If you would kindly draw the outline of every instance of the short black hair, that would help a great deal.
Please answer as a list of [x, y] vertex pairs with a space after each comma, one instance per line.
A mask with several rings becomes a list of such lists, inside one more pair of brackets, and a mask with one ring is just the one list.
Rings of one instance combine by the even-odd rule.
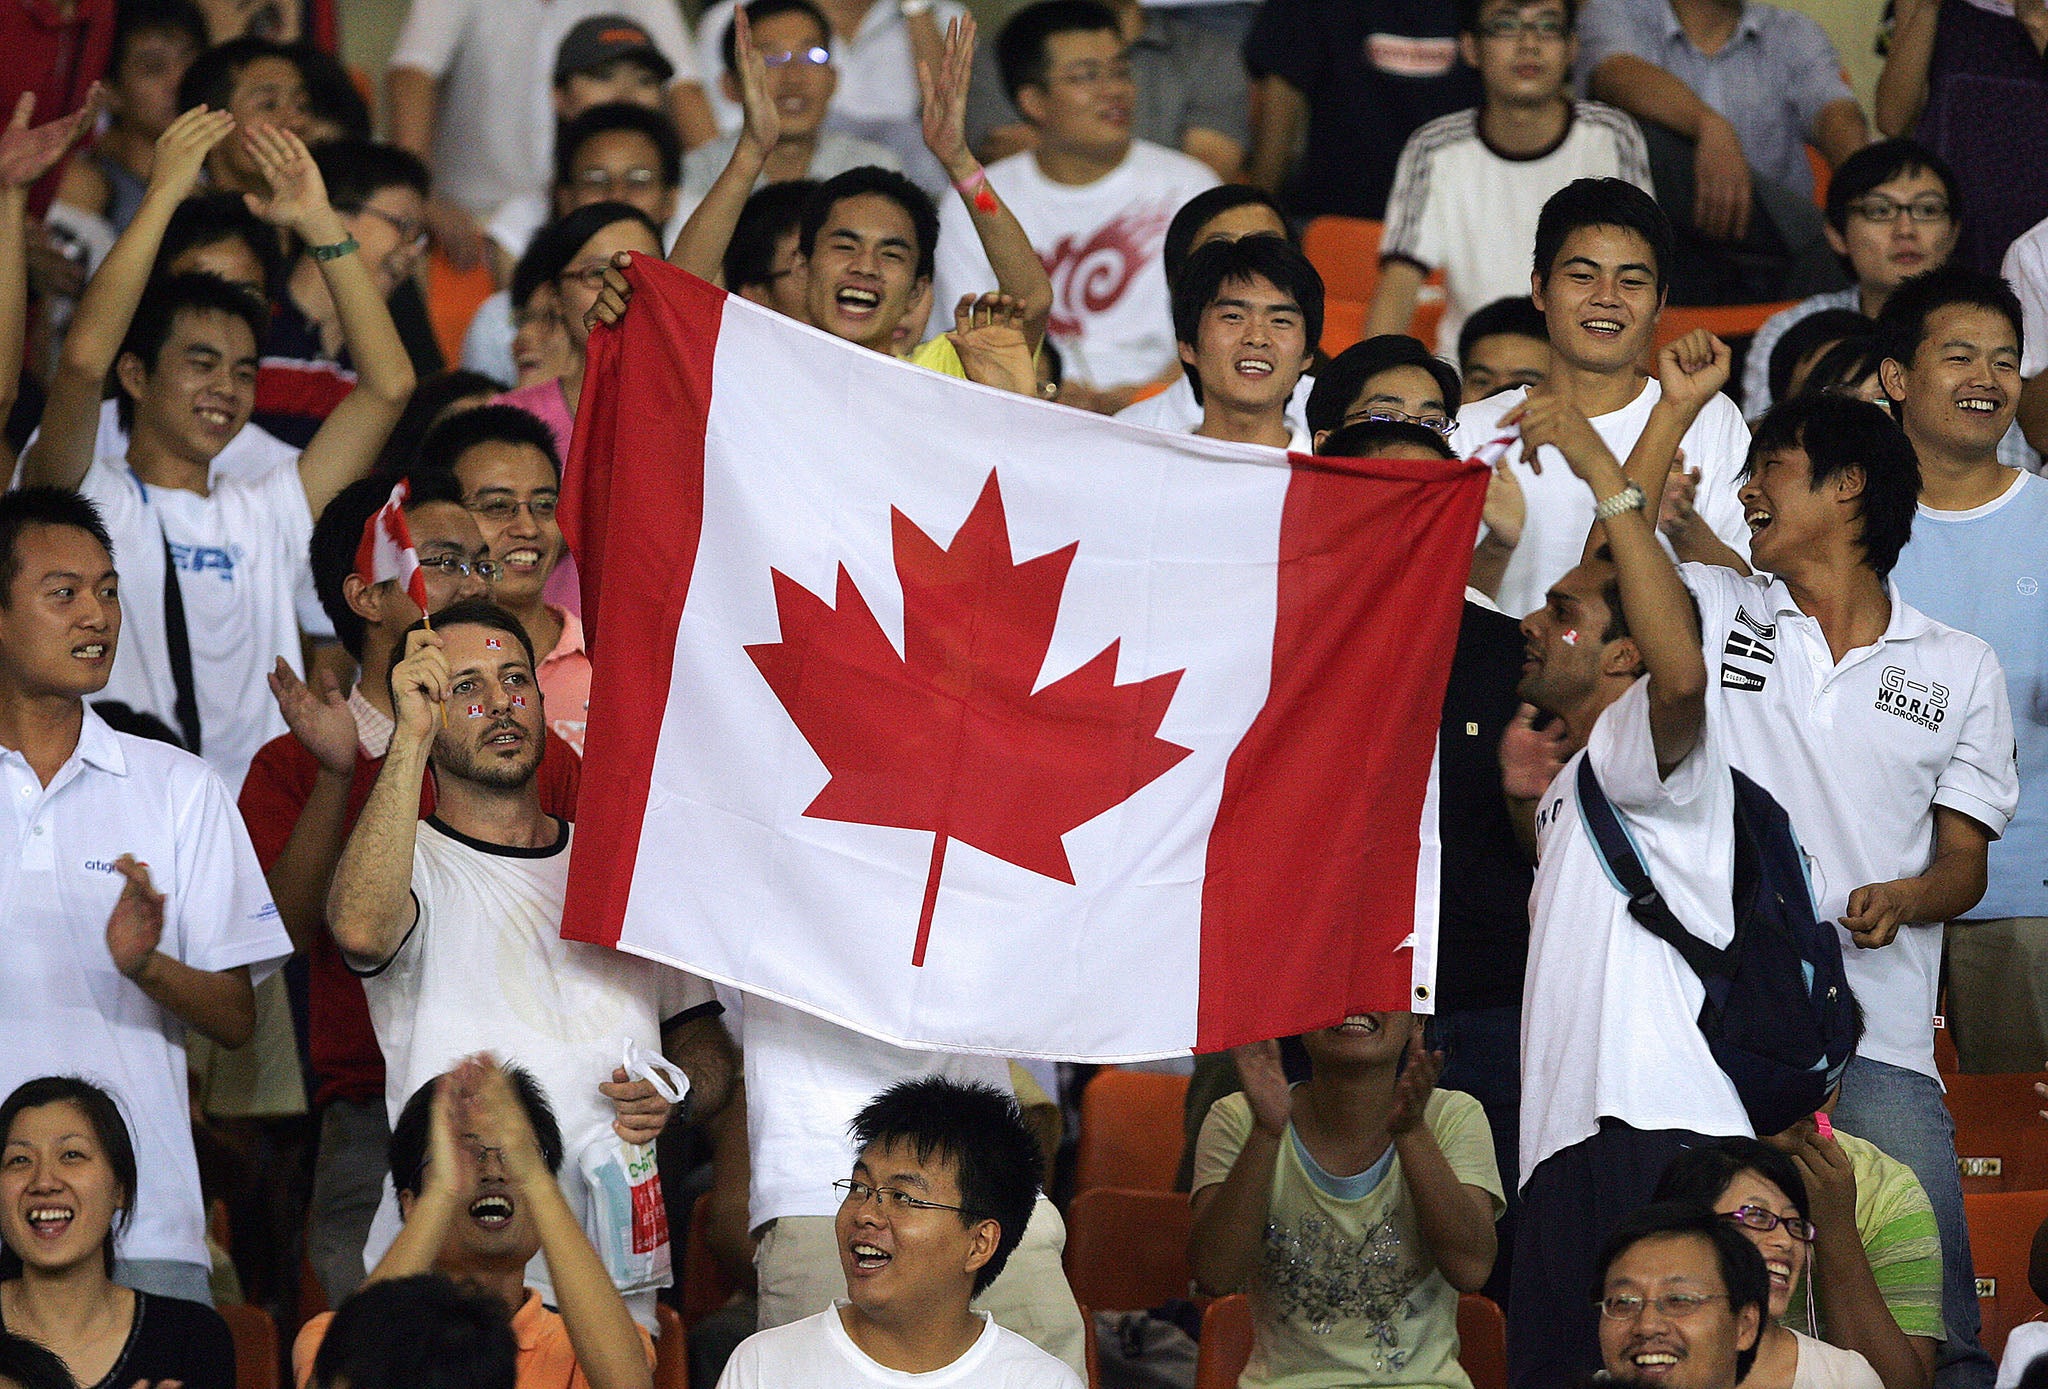
[[481, 395], [494, 397], [506, 393], [507, 385], [485, 374], [464, 368], [450, 368], [421, 379], [382, 449], [374, 473], [390, 478], [401, 474], [411, 467], [426, 434], [457, 401]]
[[776, 242], [785, 234], [799, 231], [806, 201], [819, 186], [817, 180], [801, 179], [770, 184], [754, 190], [745, 203], [723, 257], [722, 269], [725, 288], [736, 291], [744, 287], [768, 283], [775, 274], [774, 257]]
[[1799, 394], [1851, 391], [1880, 370], [1885, 354], [1881, 344], [1872, 332], [1839, 340], [1820, 355], [1802, 382]]
[[[356, 557], [366, 524], [388, 501], [395, 482], [391, 476], [373, 476], [356, 481], [330, 500], [315, 523], [309, 546], [309, 562], [316, 595], [345, 649], [360, 662], [363, 654], [367, 623], [348, 606], [343, 583], [355, 570]], [[408, 512], [434, 502], [462, 504], [461, 490], [452, 477], [439, 474], [409, 476]]]
[[416, 155], [393, 144], [342, 139], [316, 146], [311, 152], [328, 191], [330, 204], [338, 211], [358, 212], [380, 191], [393, 187], [410, 189], [425, 199], [430, 193], [430, 175], [426, 164]]
[[1312, 433], [1338, 429], [1359, 394], [1373, 377], [1395, 367], [1412, 366], [1429, 372], [1442, 392], [1447, 413], [1455, 419], [1461, 394], [1458, 372], [1448, 363], [1430, 353], [1417, 339], [1403, 334], [1381, 334], [1354, 344], [1340, 353], [1318, 372], [1306, 408], [1306, 421]]
[[105, 71], [111, 81], [127, 57], [129, 45], [138, 37], [152, 33], [177, 33], [192, 40], [198, 52], [203, 52], [210, 44], [204, 18], [191, 0], [123, 0], [117, 8], [115, 27]]
[[[425, 1082], [409, 1096], [392, 1128], [387, 1144], [388, 1169], [396, 1192], [418, 1194], [430, 1144], [433, 1100], [438, 1077]], [[503, 1061], [500, 1066], [522, 1105], [543, 1159], [551, 1173], [558, 1173], [565, 1154], [558, 1119], [542, 1087], [524, 1067]]]
[[308, 114], [316, 120], [334, 126], [341, 140], [368, 141], [373, 138], [373, 123], [369, 106], [346, 66], [335, 56], [322, 50], [310, 41], [302, 41], [291, 46], [305, 83]]
[[[479, 597], [459, 600], [436, 612], [431, 619], [442, 630], [456, 626], [472, 625], [506, 633], [516, 637], [531, 666], [537, 669], [539, 663], [530, 637], [515, 615], [488, 598]], [[429, 629], [429, 620], [424, 619], [408, 627], [405, 635]]]
[[1540, 212], [1534, 248], [1533, 270], [1539, 281], [1546, 281], [1569, 235], [1581, 228], [1611, 226], [1638, 234], [1651, 248], [1655, 281], [1661, 298], [1667, 286], [1667, 268], [1673, 261], [1675, 240], [1672, 224], [1655, 199], [1634, 184], [1619, 178], [1578, 178], [1550, 197]]
[[1848, 338], [1869, 335], [1876, 326], [1868, 317], [1853, 309], [1824, 309], [1799, 319], [1787, 328], [1773, 347], [1768, 360], [1768, 379], [1771, 401], [1785, 399], [1790, 393], [1790, 382], [1799, 362], [1824, 345]]
[[1606, 1243], [1597, 1262], [1592, 1297], [1597, 1302], [1604, 1300], [1608, 1273], [1614, 1263], [1631, 1248], [1647, 1239], [1690, 1236], [1705, 1239], [1714, 1250], [1732, 1318], [1750, 1306], [1758, 1309], [1758, 1335], [1748, 1350], [1737, 1351], [1736, 1382], [1743, 1380], [1754, 1363], [1768, 1318], [1769, 1278], [1760, 1252], [1746, 1237], [1703, 1205], [1677, 1201], [1656, 1201], [1640, 1207], [1624, 1219]]
[[519, 1351], [507, 1310], [496, 1297], [473, 1288], [463, 1288], [440, 1273], [424, 1273], [365, 1284], [343, 1302], [329, 1323], [313, 1363], [311, 1383], [319, 1389], [515, 1389]]
[[188, 68], [180, 82], [177, 100], [181, 112], [203, 104], [215, 110], [226, 110], [230, 104], [240, 76], [247, 67], [266, 58], [275, 58], [291, 64], [304, 78], [305, 70], [301, 53], [293, 47], [252, 35], [245, 35], [209, 48], [200, 54]]
[[1725, 1137], [1680, 1151], [1666, 1166], [1651, 1197], [1652, 1201], [1677, 1201], [1712, 1209], [1739, 1173], [1751, 1170], [1781, 1189], [1803, 1219], [1809, 1216], [1808, 1193], [1798, 1169], [1789, 1156], [1752, 1137]]
[[[1457, 27], [1459, 33], [1476, 35], [1480, 34], [1480, 17], [1490, 0], [1457, 0]], [[1565, 20], [1568, 33], [1575, 28], [1577, 12], [1576, 0], [1561, 0], [1565, 13]], [[1508, 0], [1512, 8], [1519, 9], [1528, 4], [1537, 3], [1537, 0]]]
[[1952, 224], [1962, 221], [1962, 191], [1950, 167], [1938, 153], [1911, 138], [1889, 138], [1866, 146], [1846, 158], [1831, 174], [1825, 202], [1826, 221], [1840, 234], [1846, 231], [1849, 206], [1883, 184], [1917, 172], [1928, 172], [1942, 182]]
[[1257, 205], [1267, 207], [1286, 225], [1285, 218], [1275, 198], [1264, 190], [1245, 184], [1221, 184], [1196, 194], [1180, 207], [1170, 222], [1162, 242], [1161, 259], [1169, 285], [1177, 279], [1202, 228], [1226, 212], [1242, 206]]
[[1476, 344], [1486, 338], [1496, 336], [1519, 336], [1545, 343], [1549, 341], [1547, 321], [1528, 294], [1497, 299], [1472, 313], [1461, 327], [1457, 343], [1458, 362], [1462, 370]]
[[175, 207], [161, 242], [154, 267], [160, 275], [185, 253], [229, 240], [241, 241], [262, 269], [265, 299], [278, 299], [286, 264], [276, 231], [249, 210], [240, 193], [218, 192], [189, 196]]
[[[1299, 307], [1303, 318], [1307, 351], [1312, 355], [1322, 334], [1324, 318], [1324, 288], [1321, 276], [1306, 256], [1289, 241], [1272, 235], [1211, 241], [1191, 253], [1172, 289], [1172, 315], [1178, 342], [1192, 346], [1197, 343], [1202, 315], [1230, 286], [1248, 283], [1255, 276], [1268, 280]], [[1183, 369], [1199, 403], [1203, 395], [1196, 367], [1183, 361]]]
[[1110, 31], [1121, 35], [1121, 28], [1114, 11], [1094, 0], [1040, 0], [1017, 11], [1004, 25], [996, 38], [995, 53], [1004, 88], [1014, 104], [1023, 86], [1044, 86], [1047, 78], [1050, 40], [1061, 33]]
[[[163, 349], [173, 332], [180, 313], [222, 313], [238, 319], [250, 329], [253, 348], [260, 351], [268, 329], [268, 307], [243, 287], [210, 273], [188, 272], [156, 277], [146, 288], [116, 358], [133, 353], [142, 362], [146, 375], [155, 373]], [[124, 430], [133, 428], [134, 402], [124, 389], [118, 393], [117, 413]]]
[[561, 125], [556, 135], [554, 176], [557, 187], [566, 188], [572, 184], [575, 157], [587, 142], [599, 135], [623, 131], [640, 134], [655, 146], [663, 183], [669, 188], [676, 188], [681, 181], [682, 143], [674, 122], [667, 113], [628, 102], [611, 102], [588, 108]]
[[1742, 474], [1746, 480], [1763, 456], [1795, 448], [1805, 451], [1810, 468], [1813, 491], [1849, 467], [1862, 471], [1865, 481], [1858, 508], [1863, 527], [1860, 540], [1864, 561], [1880, 579], [1889, 575], [1910, 535], [1920, 488], [1920, 471], [1915, 449], [1899, 425], [1879, 406], [1843, 395], [1805, 393], [1772, 407], [1756, 425]]
[[2024, 348], [2023, 312], [2017, 296], [2009, 284], [2001, 277], [1953, 263], [1906, 280], [1891, 294], [1877, 320], [1877, 333], [1887, 358], [1909, 369], [1926, 332], [1928, 320], [1939, 310], [1955, 306], [1979, 308], [2005, 316], [2013, 330], [2016, 347]]
[[77, 1389], [76, 1383], [63, 1359], [37, 1341], [0, 1328], [0, 1379], [27, 1389]]
[[1044, 1158], [1013, 1097], [987, 1084], [963, 1083], [938, 1075], [900, 1082], [875, 1097], [853, 1119], [848, 1128], [859, 1153], [897, 1141], [911, 1146], [919, 1162], [950, 1158], [958, 1175], [962, 1223], [970, 1225], [992, 1218], [1000, 1227], [996, 1252], [976, 1273], [973, 1292], [978, 1295], [997, 1277], [1022, 1238], [1044, 1176]]
[[27, 486], [0, 494], [0, 609], [9, 605], [20, 566], [19, 539], [23, 530], [34, 525], [71, 527], [86, 532], [113, 556], [112, 540], [96, 505], [77, 491], [51, 486]]
[[[799, 224], [799, 252], [808, 259], [815, 250], [816, 241], [833, 209], [842, 201], [864, 195], [876, 195], [897, 203], [911, 220], [918, 251], [916, 279], [929, 279], [934, 275], [936, 247], [939, 233], [939, 215], [931, 197], [901, 173], [870, 165], [851, 169], [824, 181], [807, 197]], [[1052, 0], [1056, 3], [1066, 3], [1070, 0]]]
[[[4, 1142], [18, 1116], [24, 1111], [58, 1103], [69, 1103], [77, 1107], [85, 1116], [123, 1194], [123, 1203], [116, 1211], [102, 1247], [103, 1263], [110, 1276], [114, 1268], [116, 1243], [130, 1224], [138, 1197], [138, 1165], [131, 1132], [116, 1100], [105, 1088], [75, 1076], [52, 1075], [34, 1078], [20, 1084], [0, 1104], [0, 1144]], [[18, 1267], [0, 1267], [0, 1277], [12, 1277], [20, 1271]], [[17, 1264], [18, 1251], [9, 1250], [7, 1264]]]
[[609, 201], [583, 206], [545, 225], [537, 232], [516, 265], [509, 289], [515, 310], [523, 310], [535, 291], [559, 277], [575, 259], [582, 247], [601, 231], [621, 221], [636, 221], [649, 230], [659, 244], [663, 242], [662, 230], [643, 211], [626, 203]]
[[1449, 443], [1443, 436], [1422, 425], [1401, 421], [1361, 421], [1336, 428], [1316, 451], [1321, 456], [1366, 458], [1383, 456], [1386, 449], [1396, 445], [1425, 447], [1448, 461], [1456, 456]]
[[512, 404], [492, 403], [453, 414], [431, 427], [419, 446], [415, 472], [443, 472], [453, 477], [461, 459], [474, 447], [491, 442], [533, 447], [544, 455], [559, 482], [561, 463], [551, 428], [532, 413]]
[[[817, 24], [824, 45], [829, 49], [832, 41], [832, 27], [821, 9], [810, 0], [751, 0], [744, 8], [750, 26], [780, 15], [793, 13], [805, 15]], [[737, 57], [736, 26], [729, 16], [722, 32], [720, 48], [724, 72], [737, 80], [739, 73]]]

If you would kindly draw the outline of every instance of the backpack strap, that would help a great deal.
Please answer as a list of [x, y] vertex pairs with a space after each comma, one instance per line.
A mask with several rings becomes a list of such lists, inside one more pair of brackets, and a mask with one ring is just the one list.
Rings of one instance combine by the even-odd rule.
[[1634, 845], [1597, 780], [1589, 758], [1581, 756], [1576, 779], [1580, 816], [1614, 879], [1629, 900], [1629, 911], [1644, 928], [1674, 948], [1701, 979], [1725, 978], [1730, 971], [1729, 953], [1712, 947], [1684, 928], [1654, 885]]

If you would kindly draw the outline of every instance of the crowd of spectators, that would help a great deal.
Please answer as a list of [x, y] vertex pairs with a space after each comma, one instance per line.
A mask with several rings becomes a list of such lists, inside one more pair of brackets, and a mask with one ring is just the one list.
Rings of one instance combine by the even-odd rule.
[[[1989, 1354], [1936, 1029], [1969, 1074], [2048, 1071], [2048, 615], [2039, 564], [2048, 517], [2048, 10], [2036, 0], [1897, 0], [1868, 114], [1814, 20], [1760, 0], [1032, 0], [987, 39], [956, 0], [720, 0], [689, 23], [674, 0], [412, 0], [374, 122], [370, 86], [336, 60], [333, 0], [21, 0], [0, 10], [0, 394], [9, 414], [0, 544], [0, 1029], [0, 1379], [35, 1389], [234, 1386], [238, 1347], [213, 1305], [247, 1299], [280, 1321], [300, 1389], [648, 1389], [688, 1219], [735, 1293], [689, 1332], [692, 1381], [735, 1388], [916, 1383], [1072, 1387], [1144, 1340], [1098, 1333], [1067, 1280], [1059, 1177], [1085, 1069], [907, 1049], [561, 932], [592, 686], [576, 561], [557, 517], [593, 335], [632, 313], [631, 258], [658, 258], [859, 349], [1137, 427], [1327, 457], [1482, 460], [1491, 472], [1437, 730], [1441, 924], [1435, 1013], [1375, 1012], [1191, 1062], [1181, 1169], [1192, 1293], [1251, 1297], [1246, 1385], [1472, 1385], [1460, 1362], [1459, 1297], [1483, 1292], [1504, 1308], [1510, 1383], [1918, 1389], [2048, 1384], [2048, 1337], [2022, 1327]], [[1821, 990], [1847, 1041], [1819, 1056], [1800, 1112], [1761, 1111], [1710, 1035], [1701, 960], [1751, 941], [1764, 822], [1798, 849]], [[1700, 306], [1767, 305], [1732, 342], [1666, 316]], [[410, 584], [366, 559], [401, 522], [420, 564]], [[468, 273], [492, 292], [452, 325], [432, 286]], [[1363, 264], [1309, 254], [1320, 218], [1334, 221]], [[1655, 890], [1624, 890], [1616, 841]], [[2048, 1222], [2032, 1285], [2048, 1301]]]

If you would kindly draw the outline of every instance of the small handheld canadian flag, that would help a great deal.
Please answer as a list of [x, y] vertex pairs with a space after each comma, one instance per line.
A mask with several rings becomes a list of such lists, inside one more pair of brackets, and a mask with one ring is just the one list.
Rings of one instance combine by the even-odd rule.
[[409, 484], [402, 479], [394, 487], [387, 502], [366, 522], [355, 558], [355, 573], [370, 584], [397, 580], [424, 613], [428, 607], [426, 585], [414, 541], [404, 515], [404, 508], [409, 498]]

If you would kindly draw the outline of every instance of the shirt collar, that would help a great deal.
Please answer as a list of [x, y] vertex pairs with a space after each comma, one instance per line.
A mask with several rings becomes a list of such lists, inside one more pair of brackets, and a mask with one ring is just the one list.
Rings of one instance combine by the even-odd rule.
[[526, 1287], [524, 1299], [511, 1318], [511, 1326], [519, 1352], [524, 1355], [534, 1350], [547, 1326], [547, 1311], [540, 1295], [534, 1288]]
[[[1890, 614], [1886, 628], [1878, 640], [1877, 645], [1911, 640], [1927, 633], [1933, 627], [1930, 619], [1903, 599], [1895, 582], [1887, 577], [1886, 588], [1890, 606]], [[1772, 576], [1767, 595], [1777, 616], [1806, 616], [1790, 593], [1789, 588], [1781, 578]]]
[[574, 655], [585, 653], [584, 630], [579, 618], [567, 609], [553, 604], [545, 604], [546, 609], [562, 623], [561, 633], [554, 648], [542, 658], [541, 665], [545, 666], [555, 661]]
[[[1736, 27], [1730, 39], [1731, 43], [1745, 37], [1754, 37], [1760, 35], [1763, 16], [1759, 7], [1745, 1]], [[1690, 46], [1691, 40], [1686, 36], [1673, 7], [1668, 2], [1659, 8], [1659, 17], [1666, 42], [1682, 42]]]
[[374, 760], [385, 757], [395, 730], [395, 722], [372, 705], [363, 695], [359, 682], [350, 692], [347, 705], [355, 719], [358, 731], [360, 749], [366, 756]]
[[85, 708], [79, 739], [72, 757], [114, 775], [126, 775], [125, 756], [121, 749], [119, 739], [113, 730], [88, 704]]

